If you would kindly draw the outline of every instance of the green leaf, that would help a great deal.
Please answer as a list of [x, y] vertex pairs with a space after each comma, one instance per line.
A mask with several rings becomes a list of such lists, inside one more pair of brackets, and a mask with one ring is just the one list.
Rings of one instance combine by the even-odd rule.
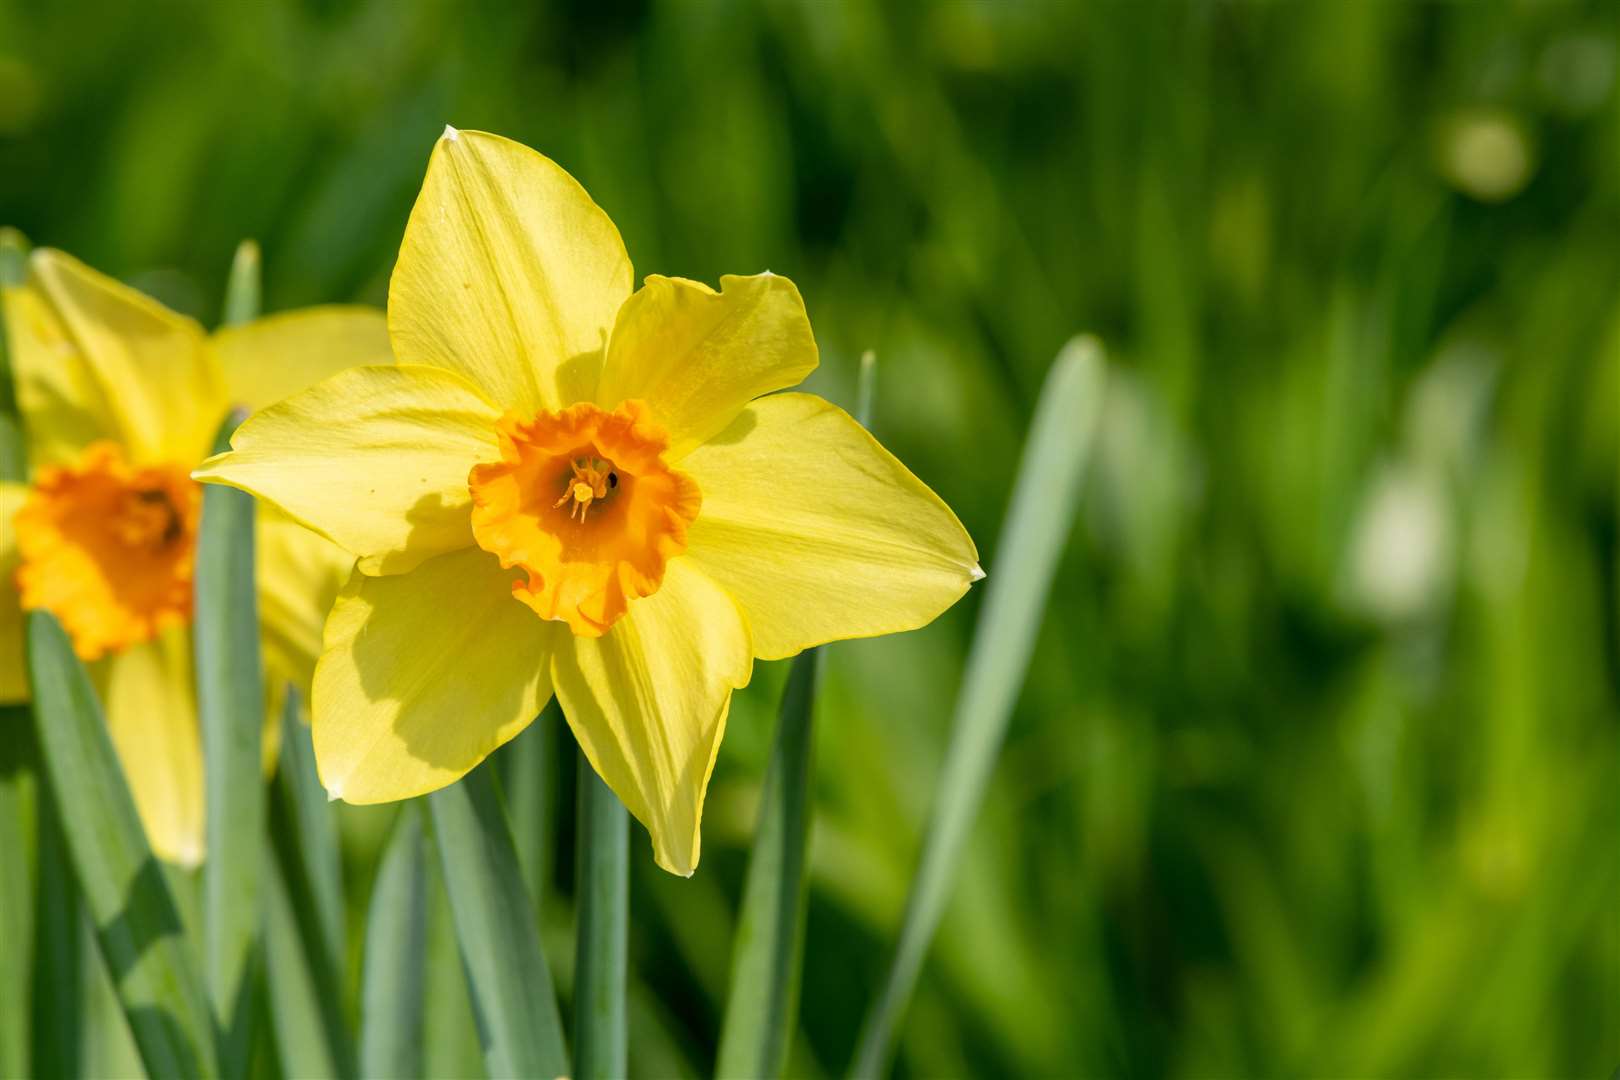
[[[455, 978], [452, 973], [464, 970], [439, 860], [430, 855], [425, 860], [428, 895], [427, 920], [428, 970], [437, 974], [424, 986], [423, 1075], [430, 1077], [457, 1077], [463, 1080], [477, 1080], [487, 1074], [467, 978]], [[426, 807], [422, 808], [425, 834], [426, 830]]]
[[[0, 481], [26, 482], [28, 475], [24, 434], [16, 397], [9, 353], [9, 339], [5, 330], [3, 309], [0, 309]], [[0, 228], [0, 287], [21, 285], [26, 278], [27, 244], [21, 233], [9, 228]]]
[[29, 1053], [30, 986], [35, 934], [35, 886], [37, 870], [38, 798], [30, 717], [26, 706], [0, 706], [0, 942], [6, 943], [0, 950], [0, 1076], [30, 1076]]
[[341, 881], [337, 835], [329, 801], [316, 776], [310, 728], [301, 719], [298, 695], [287, 687], [281, 715], [282, 733], [278, 774], [270, 794], [270, 835], [280, 887], [286, 901], [290, 933], [278, 947], [299, 949], [298, 968], [290, 974], [312, 987], [322, 1067], [344, 1077], [356, 1075], [357, 1061], [353, 1037], [344, 1015], [346, 950], [344, 944]]
[[86, 965], [81, 945], [86, 918], [48, 778], [38, 788], [38, 888], [36, 953], [33, 976], [32, 1043], [32, 1070], [36, 1076], [80, 1076], [80, 1061], [84, 1007], [81, 998]]
[[150, 850], [132, 798], [112, 746], [99, 701], [64, 631], [49, 613], [35, 609], [26, 615], [28, 663], [34, 695], [38, 744], [78, 881], [96, 928], [96, 935], [148, 1073], [154, 1076], [218, 1076], [216, 1037], [202, 981], [186, 954], [179, 916], [161, 869]]
[[427, 945], [427, 880], [419, 806], [413, 802], [402, 806], [382, 860], [370, 902], [363, 963], [360, 1064], [363, 1077], [409, 1078], [423, 1075], [423, 1030]]
[[327, 1006], [333, 1003], [318, 984], [280, 867], [271, 857], [263, 858], [263, 883], [265, 895], [266, 979], [271, 1024], [282, 1071], [286, 1076], [304, 1078], [335, 1078], [353, 1074], [343, 1068], [328, 1025]]
[[983, 798], [1043, 620], [1047, 594], [1075, 514], [1081, 482], [1100, 411], [1105, 371], [1100, 345], [1093, 338], [1073, 338], [1061, 352], [1046, 380], [1018, 471], [1018, 479], [997, 548], [953, 720], [953, 732], [896, 949], [885, 985], [865, 1019], [852, 1072], [859, 1077], [875, 1077], [889, 1063], [897, 1024], [905, 1010], [953, 882], [963, 846]]
[[578, 756], [576, 878], [577, 920], [575, 980], [574, 984], [576, 1076], [583, 1079], [623, 1077], [626, 1071], [626, 1004], [628, 885], [628, 815], [623, 805], [580, 752]]
[[[265, 800], [261, 761], [265, 699], [255, 576], [254, 502], [251, 496], [234, 489], [212, 485], [205, 487], [196, 556], [194, 641], [199, 715], [205, 762], [207, 857], [203, 865], [205, 957], [208, 983], [216, 1012], [226, 1033], [223, 1065], [228, 1076], [242, 1075], [246, 1068], [254, 1010], [251, 1000], [255, 957], [262, 920], [260, 875], [262, 839], [265, 833]], [[215, 452], [224, 451], [239, 419], [227, 419], [216, 440]]]
[[491, 1076], [566, 1076], [570, 1070], [553, 983], [541, 946], [532, 902], [526, 891], [492, 767], [479, 766], [460, 781], [428, 796], [433, 836]]
[[716, 1074], [724, 1078], [781, 1076], [796, 1022], [804, 937], [807, 850], [810, 830], [809, 790], [812, 761], [812, 711], [819, 650], [808, 649], [793, 660], [782, 702], [779, 723], [761, 793], [760, 811], [748, 866], [735, 942], [726, 1014], [722, 1026]]
[[254, 240], [242, 240], [235, 251], [228, 279], [222, 317], [222, 325], [232, 326], [251, 321], [259, 316], [261, 309], [261, 266], [260, 249]]
[[563, 720], [554, 698], [532, 724], [498, 751], [496, 757], [525, 884], [538, 911], [545, 907], [554, 867], [555, 832], [558, 810], [556, 793], [559, 732]]
[[282, 870], [300, 925], [309, 924], [305, 935], [312, 939], [310, 947], [320, 957], [317, 970], [324, 972], [319, 980], [333, 994], [341, 991], [341, 974], [347, 954], [341, 864], [337, 828], [330, 799], [320, 783], [315, 763], [311, 731], [301, 714], [300, 697], [290, 685], [284, 689], [278, 769], [271, 805], [272, 834], [282, 861]]

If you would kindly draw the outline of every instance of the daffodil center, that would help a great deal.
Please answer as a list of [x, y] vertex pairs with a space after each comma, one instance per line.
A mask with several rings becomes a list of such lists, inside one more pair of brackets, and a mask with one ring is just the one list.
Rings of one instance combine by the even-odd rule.
[[577, 636], [600, 636], [628, 610], [629, 602], [659, 589], [668, 560], [685, 551], [686, 527], [696, 518], [702, 499], [693, 480], [663, 461], [668, 439], [639, 401], [627, 401], [610, 411], [587, 402], [525, 418], [509, 414], [496, 425], [502, 461], [475, 466], [469, 475], [473, 534], [479, 546], [499, 557], [504, 567], [523, 569], [527, 577], [513, 582], [513, 594], [543, 618], [565, 622]]
[[14, 524], [21, 562], [16, 579], [22, 607], [49, 610], [64, 626], [81, 657], [88, 660], [152, 639], [165, 626], [182, 624], [190, 618], [195, 540], [201, 501], [198, 485], [189, 479], [187, 466], [169, 463], [136, 467], [128, 463], [116, 443], [92, 444], [73, 465], [42, 468]]
[[565, 489], [552, 508], [569, 507], [569, 517], [583, 523], [593, 503], [603, 501], [616, 494], [619, 484], [619, 475], [612, 462], [601, 458], [587, 458], [568, 462], [570, 471], [565, 478]]

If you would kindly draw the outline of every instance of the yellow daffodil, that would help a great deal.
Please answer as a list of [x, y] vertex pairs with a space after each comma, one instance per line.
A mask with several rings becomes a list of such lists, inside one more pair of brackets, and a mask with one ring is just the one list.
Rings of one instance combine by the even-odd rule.
[[566, 172], [533, 150], [493, 135], [448, 129], [434, 149], [391, 282], [387, 321], [398, 366], [349, 370], [256, 415], [194, 477], [254, 492], [360, 557], [328, 620], [313, 692], [314, 743], [322, 780], [332, 796], [363, 804], [407, 798], [450, 784], [527, 725], [554, 693], [591, 764], [650, 832], [658, 864], [686, 875], [698, 864], [700, 811], [734, 690], [749, 682], [753, 658], [784, 658], [821, 642], [911, 629], [930, 622], [981, 576], [973, 544], [949, 508], [844, 412], [814, 396], [785, 392], [818, 365], [816, 345], [796, 286], [773, 274], [722, 278], [722, 289], [655, 275], [633, 293], [631, 264], [615, 226]]
[[[34, 252], [25, 284], [4, 291], [5, 320], [31, 472], [29, 485], [0, 484], [0, 701], [27, 700], [21, 611], [40, 607], [57, 616], [100, 689], [110, 730], [152, 845], [159, 857], [188, 866], [202, 859], [204, 842], [202, 761], [191, 664], [192, 577], [202, 489], [188, 474], [210, 451], [215, 432], [231, 403], [252, 408], [277, 400], [346, 366], [389, 362], [383, 313], [361, 308], [323, 308], [275, 316], [209, 335], [195, 322], [53, 250]], [[272, 720], [285, 685], [308, 686], [319, 649], [322, 620], [353, 563], [352, 556], [272, 509], [261, 508], [257, 523], [258, 587]]]

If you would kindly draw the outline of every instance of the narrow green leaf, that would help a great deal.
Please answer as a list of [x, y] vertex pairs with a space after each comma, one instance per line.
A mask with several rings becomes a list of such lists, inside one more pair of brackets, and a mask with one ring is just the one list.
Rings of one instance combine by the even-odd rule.
[[[27, 482], [26, 449], [9, 356], [9, 338], [5, 331], [3, 311], [0, 311], [0, 481]], [[21, 233], [11, 228], [0, 228], [0, 287], [20, 285], [26, 277], [27, 244]]]
[[1101, 348], [1094, 338], [1073, 338], [1062, 350], [1046, 380], [1023, 455], [956, 706], [952, 734], [922, 853], [886, 984], [865, 1019], [852, 1072], [859, 1077], [875, 1077], [886, 1067], [892, 1052], [895, 1029], [909, 1001], [924, 958], [946, 902], [965, 841], [984, 795], [1043, 620], [1048, 590], [1072, 523], [1100, 409], [1105, 374]]
[[38, 788], [38, 889], [36, 955], [34, 959], [31, 1057], [34, 1076], [80, 1076], [83, 957], [81, 923], [86, 920], [65, 839], [47, 776]]
[[577, 922], [574, 994], [576, 1077], [584, 1079], [623, 1077], [626, 1071], [626, 1001], [628, 886], [628, 814], [582, 753], [578, 754], [576, 877]]
[[0, 942], [6, 943], [0, 950], [0, 1077], [31, 1075], [29, 1047], [30, 992], [35, 936], [35, 886], [37, 869], [38, 803], [30, 717], [26, 706], [0, 706]]
[[805, 870], [810, 827], [809, 790], [812, 761], [812, 709], [819, 650], [809, 648], [793, 661], [781, 705], [779, 724], [761, 792], [760, 811], [748, 867], [735, 940], [727, 1009], [722, 1026], [716, 1074], [722, 1077], [775, 1077], [782, 1073], [796, 1021], [804, 936], [806, 879]]
[[308, 909], [311, 933], [317, 937], [312, 946], [322, 954], [322, 965], [333, 974], [331, 990], [338, 991], [347, 950], [344, 923], [344, 903], [338, 833], [331, 801], [321, 785], [316, 768], [310, 727], [301, 716], [300, 698], [295, 688], [286, 687], [282, 712], [278, 773], [272, 799], [272, 833], [279, 847], [284, 845], [283, 870], [296, 913]]
[[[297, 695], [288, 687], [282, 710], [282, 733], [278, 774], [270, 797], [270, 838], [278, 880], [287, 906], [289, 935], [268, 943], [272, 949], [300, 949], [296, 970], [288, 969], [298, 986], [308, 983], [318, 1025], [314, 1030], [323, 1043], [318, 1053], [323, 1068], [345, 1078], [356, 1074], [357, 1060], [354, 1039], [344, 1012], [346, 963], [338, 843], [331, 808], [315, 772], [310, 728], [301, 720]], [[278, 1031], [278, 1045], [286, 1031]]]
[[348, 1075], [341, 1066], [334, 1049], [323, 1005], [328, 1003], [317, 982], [280, 867], [273, 858], [265, 857], [262, 863], [265, 916], [266, 985], [276, 1050], [284, 1076], [304, 1078], [336, 1078]]
[[260, 249], [254, 240], [242, 240], [235, 251], [228, 279], [221, 323], [226, 326], [238, 325], [257, 318], [261, 310], [261, 266]]
[[365, 1077], [409, 1078], [423, 1075], [423, 1025], [427, 946], [427, 881], [419, 807], [415, 802], [403, 805], [385, 851], [370, 902], [363, 961], [360, 1072]]
[[148, 1073], [154, 1076], [217, 1076], [216, 1038], [203, 983], [185, 952], [178, 913], [159, 865], [150, 850], [132, 798], [112, 746], [99, 701], [64, 631], [49, 613], [37, 610], [26, 614], [28, 663], [35, 702], [37, 740], [77, 879], [97, 929], [97, 937]]
[[498, 751], [502, 787], [506, 795], [512, 829], [525, 884], [538, 911], [545, 907], [554, 867], [555, 835], [557, 813], [557, 763], [561, 714], [554, 698], [532, 724]]
[[526, 891], [492, 767], [479, 766], [460, 781], [428, 796], [433, 835], [491, 1076], [565, 1076], [570, 1070], [554, 988], [541, 945], [532, 902]]
[[857, 380], [856, 409], [855, 416], [863, 426], [870, 427], [876, 387], [876, 354], [871, 350], [865, 350], [860, 359]]
[[[465, 1080], [479, 1080], [487, 1074], [467, 977], [455, 978], [456, 971], [465, 972], [439, 860], [429, 853], [424, 862], [428, 893], [427, 924], [428, 970], [435, 975], [424, 985], [425, 1011], [423, 1038], [424, 1075], [430, 1077], [456, 1077]], [[421, 812], [426, 835], [426, 807]]]
[[[225, 1035], [223, 1068], [233, 1077], [245, 1072], [251, 1040], [253, 966], [262, 920], [260, 876], [262, 839], [265, 831], [265, 791], [261, 780], [262, 738], [265, 699], [255, 579], [254, 503], [252, 497], [234, 489], [212, 485], [205, 488], [196, 557], [194, 642], [199, 715], [205, 758], [207, 857], [203, 866], [205, 957], [210, 994]], [[221, 427], [214, 451], [226, 450], [239, 418], [231, 418]]]

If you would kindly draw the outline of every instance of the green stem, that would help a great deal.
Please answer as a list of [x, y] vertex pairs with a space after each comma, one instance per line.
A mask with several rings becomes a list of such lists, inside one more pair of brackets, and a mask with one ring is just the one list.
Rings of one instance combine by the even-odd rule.
[[781, 1075], [795, 1026], [804, 940], [807, 856], [810, 830], [809, 791], [813, 752], [813, 702], [819, 650], [809, 649], [794, 660], [783, 696], [779, 724], [761, 793], [760, 811], [746, 878], [736, 936], [727, 1009], [722, 1027], [716, 1074], [722, 1077], [772, 1077]]
[[574, 987], [576, 1076], [583, 1079], [623, 1077], [626, 1067], [626, 1031], [625, 1008], [627, 961], [628, 853], [628, 817], [624, 807], [581, 753], [578, 757], [578, 792], [576, 884], [578, 909], [576, 974]]
[[525, 887], [493, 767], [485, 762], [458, 782], [427, 796], [434, 840], [490, 1075], [563, 1077], [570, 1072], [554, 987], [540, 941], [532, 902]]
[[[252, 1021], [256, 1013], [251, 997], [263, 922], [261, 876], [266, 807], [261, 767], [265, 700], [255, 577], [254, 503], [251, 496], [230, 488], [210, 486], [204, 491], [195, 570], [195, 652], [199, 716], [204, 748], [207, 846], [203, 872], [207, 977], [215, 1012], [225, 1032], [223, 1067], [227, 1076], [244, 1076], [250, 1058]], [[223, 424], [215, 444], [216, 452], [227, 448], [237, 422], [234, 417]]]

